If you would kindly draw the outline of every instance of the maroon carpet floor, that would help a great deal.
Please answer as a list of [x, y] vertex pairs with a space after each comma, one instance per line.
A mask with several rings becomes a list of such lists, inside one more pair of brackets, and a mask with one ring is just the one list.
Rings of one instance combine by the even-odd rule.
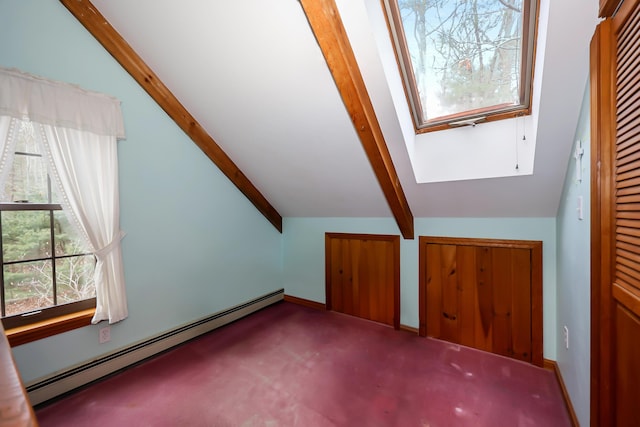
[[332, 312], [322, 312], [282, 302], [199, 338], [42, 408], [36, 411], [40, 426], [242, 426], [246, 427], [269, 426], [417, 426], [421, 427], [458, 426], [571, 426], [554, 373], [521, 362], [436, 340], [423, 338], [371, 322]]

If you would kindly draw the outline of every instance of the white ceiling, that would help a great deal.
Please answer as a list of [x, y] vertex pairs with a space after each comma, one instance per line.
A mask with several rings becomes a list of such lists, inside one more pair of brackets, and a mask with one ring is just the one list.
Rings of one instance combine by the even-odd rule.
[[[92, 0], [94, 4], [279, 212], [283, 217], [388, 217], [392, 216], [301, 7], [297, 0], [245, 0], [241, 2], [214, 0]], [[373, 9], [381, 7], [378, 0], [337, 0], [338, 4], [404, 190], [415, 217], [441, 216], [474, 217], [555, 216], [588, 73], [588, 44], [596, 22], [597, 0], [569, 0], [542, 0], [541, 15], [549, 11], [547, 34], [546, 45], [537, 48], [546, 55], [537, 65], [536, 74], [541, 89], [534, 175], [528, 176], [423, 184], [416, 184], [404, 143], [401, 123], [407, 123], [408, 109], [394, 107], [378, 53], [387, 47], [375, 40], [373, 32], [380, 30], [378, 21], [371, 19]]]

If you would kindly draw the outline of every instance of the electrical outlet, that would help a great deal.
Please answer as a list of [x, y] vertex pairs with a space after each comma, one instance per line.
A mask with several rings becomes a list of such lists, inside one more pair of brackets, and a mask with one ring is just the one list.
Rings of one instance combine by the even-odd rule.
[[568, 349], [569, 349], [569, 331], [567, 326], [565, 325], [563, 329], [564, 335], [564, 340], [565, 348]]
[[110, 326], [102, 327], [99, 331], [99, 342], [100, 344], [105, 343], [110, 341]]

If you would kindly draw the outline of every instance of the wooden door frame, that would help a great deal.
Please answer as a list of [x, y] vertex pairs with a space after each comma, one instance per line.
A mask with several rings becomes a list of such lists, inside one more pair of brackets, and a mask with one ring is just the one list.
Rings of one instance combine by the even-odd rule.
[[427, 306], [426, 298], [427, 294], [426, 268], [427, 256], [425, 245], [430, 243], [434, 244], [497, 247], [531, 250], [531, 320], [532, 358], [531, 363], [537, 366], [543, 366], [543, 292], [542, 241], [492, 239], [419, 236], [419, 336], [426, 336], [427, 326], [426, 322], [427, 316], [426, 310]]
[[608, 19], [597, 26], [590, 48], [590, 70], [591, 172], [591, 313], [591, 374], [590, 378], [591, 404], [591, 425], [612, 425], [612, 374], [611, 369], [613, 320], [612, 315], [612, 301], [610, 289], [614, 248], [614, 216], [612, 210], [613, 186], [613, 169], [615, 138], [615, 93], [613, 29], [612, 21]]
[[393, 293], [394, 297], [393, 306], [394, 315], [393, 324], [394, 329], [398, 330], [400, 327], [400, 235], [394, 235], [361, 234], [345, 233], [339, 233], [327, 232], [325, 235], [325, 280], [326, 310], [332, 310], [331, 270], [331, 254], [330, 243], [331, 239], [352, 239], [363, 240], [386, 241], [393, 243], [394, 269], [394, 273]]

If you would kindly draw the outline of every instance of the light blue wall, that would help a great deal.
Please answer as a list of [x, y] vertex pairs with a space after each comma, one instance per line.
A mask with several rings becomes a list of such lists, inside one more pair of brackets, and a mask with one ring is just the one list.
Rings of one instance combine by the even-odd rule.
[[[418, 236], [441, 236], [533, 240], [541, 240], [543, 244], [543, 288], [544, 310], [544, 357], [555, 360], [556, 348], [556, 223], [554, 218], [417, 218], [414, 223], [416, 239], [412, 240], [401, 239], [401, 324], [418, 328]], [[324, 254], [324, 232], [335, 232], [400, 235], [395, 220], [384, 218], [284, 218], [284, 286], [287, 294], [325, 303]]]
[[[114, 95], [122, 101], [127, 139], [119, 143], [121, 210], [122, 228], [127, 232], [123, 248], [130, 318], [112, 327], [112, 342], [98, 345], [98, 326], [86, 327], [15, 348], [14, 353], [25, 383], [211, 313], [283, 287], [288, 294], [317, 301], [324, 301], [324, 232], [400, 234], [394, 220], [389, 218], [285, 218], [283, 238], [252, 206], [131, 78], [57, 1], [27, 0], [0, 0], [0, 65], [17, 68], [49, 78], [78, 84], [85, 88]], [[556, 218], [500, 218], [496, 219], [448, 218], [420, 218], [415, 221], [416, 236], [425, 235], [542, 240], [544, 247], [544, 353], [546, 358], [556, 359]], [[418, 239], [401, 241], [401, 323], [418, 327]]]
[[[580, 183], [576, 178], [576, 165], [573, 157], [569, 163], [557, 220], [557, 252], [558, 256], [557, 283], [557, 307], [558, 311], [557, 334], [557, 361], [581, 426], [589, 426], [590, 408], [590, 250], [590, 122], [589, 86], [587, 85], [574, 141], [581, 140], [584, 151], [582, 159], [582, 179]], [[577, 200], [580, 195], [583, 199], [583, 220], [579, 220], [577, 214]], [[569, 349], [565, 348], [562, 329], [566, 325], [569, 330]]]
[[57, 0], [0, 0], [0, 65], [19, 69], [48, 78], [78, 84], [85, 88], [113, 95], [122, 101], [127, 139], [119, 143], [119, 169], [122, 229], [128, 234], [122, 242], [130, 317], [112, 327], [110, 343], [98, 345], [98, 326], [90, 326], [14, 348], [14, 354], [25, 383], [30, 381], [234, 305], [281, 288], [282, 260], [282, 236], [228, 180]]

